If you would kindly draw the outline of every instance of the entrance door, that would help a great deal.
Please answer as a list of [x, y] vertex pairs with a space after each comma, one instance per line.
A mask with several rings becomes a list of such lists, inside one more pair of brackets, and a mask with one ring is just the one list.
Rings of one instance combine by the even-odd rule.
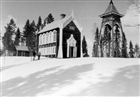
[[69, 49], [69, 57], [72, 58], [73, 56], [73, 48], [75, 47], [70, 46]]
[[73, 58], [71, 57], [77, 57], [77, 52], [76, 41], [73, 36], [72, 33], [70, 37], [67, 41], [67, 57]]

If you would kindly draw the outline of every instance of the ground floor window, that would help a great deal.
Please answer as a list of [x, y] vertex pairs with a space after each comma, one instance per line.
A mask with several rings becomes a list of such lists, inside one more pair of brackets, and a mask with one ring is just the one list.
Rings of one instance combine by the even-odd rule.
[[44, 56], [49, 55], [55, 55], [56, 53], [56, 46], [50, 46], [52, 47], [47, 47], [39, 48], [39, 52], [41, 52], [41, 55], [46, 55]]

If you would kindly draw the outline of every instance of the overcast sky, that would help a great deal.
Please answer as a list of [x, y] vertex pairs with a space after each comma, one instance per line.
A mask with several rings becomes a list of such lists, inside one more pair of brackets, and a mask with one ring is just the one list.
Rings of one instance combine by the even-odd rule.
[[[109, 4], [110, 0], [48, 0], [50, 1], [46, 0], [2, 0], [1, 7], [2, 7], [1, 11], [2, 15], [2, 24], [1, 28], [2, 36], [4, 32], [4, 28], [11, 18], [14, 18], [18, 28], [19, 26], [21, 31], [22, 31], [27, 19], [31, 20], [29, 21], [35, 20], [36, 24], [38, 20], [38, 17], [41, 16], [44, 21], [44, 18], [48, 16], [49, 13], [53, 13], [52, 14], [55, 20], [59, 20], [60, 19], [60, 15], [61, 13], [65, 13], [68, 17], [71, 13], [71, 9], [72, 11], [73, 9], [75, 17], [80, 25], [84, 28], [83, 33], [86, 37], [86, 38], [90, 45], [90, 42], [93, 38], [92, 32], [94, 24], [96, 23], [99, 29], [100, 29], [102, 19], [98, 16], [100, 15], [105, 12], [105, 11]], [[140, 44], [139, 39], [140, 35], [139, 34], [139, 28], [137, 27], [130, 27], [130, 26], [134, 26], [140, 23], [140, 9], [135, 9], [137, 8], [133, 5], [129, 5], [129, 0], [113, 0], [115, 6], [119, 12], [120, 13], [124, 15], [124, 16], [122, 19], [122, 21], [123, 29], [125, 33], [128, 40], [129, 42], [131, 39], [134, 44], [136, 43]], [[130, 25], [129, 27], [123, 26], [127, 24], [128, 25]]]

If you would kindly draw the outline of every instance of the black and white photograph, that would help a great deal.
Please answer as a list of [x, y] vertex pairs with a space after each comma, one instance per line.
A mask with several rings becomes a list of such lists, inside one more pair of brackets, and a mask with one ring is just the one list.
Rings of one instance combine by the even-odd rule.
[[139, 76], [140, 66], [140, 0], [1, 0], [0, 3], [0, 97], [140, 97], [140, 80]]

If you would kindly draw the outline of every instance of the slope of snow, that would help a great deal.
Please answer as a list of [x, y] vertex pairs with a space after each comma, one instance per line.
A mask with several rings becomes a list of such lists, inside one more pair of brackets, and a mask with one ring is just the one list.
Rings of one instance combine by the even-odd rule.
[[37, 61], [31, 61], [31, 57], [5, 57], [7, 58], [2, 58], [1, 75], [0, 86], [2, 90], [1, 95], [6, 96], [26, 96], [30, 97], [32, 96], [45, 97], [56, 96], [54, 97], [63, 96], [138, 96], [139, 94], [139, 59], [132, 59], [110, 58], [89, 58], [57, 59], [41, 58], [41, 60]]

